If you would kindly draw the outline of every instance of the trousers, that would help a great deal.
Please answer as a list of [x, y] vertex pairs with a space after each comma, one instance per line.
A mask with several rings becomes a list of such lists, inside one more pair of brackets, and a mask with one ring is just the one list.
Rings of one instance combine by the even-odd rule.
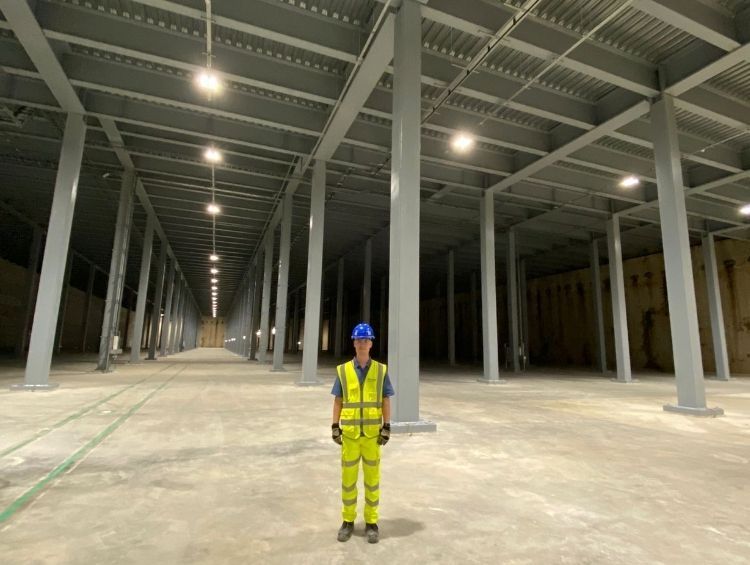
[[380, 446], [377, 442], [377, 437], [369, 438], [362, 436], [356, 439], [350, 439], [343, 435], [341, 463], [342, 467], [342, 516], [344, 521], [352, 522], [356, 519], [358, 490], [357, 486], [360, 462], [361, 459], [364, 478], [364, 516], [366, 524], [375, 524], [378, 520], [380, 469]]

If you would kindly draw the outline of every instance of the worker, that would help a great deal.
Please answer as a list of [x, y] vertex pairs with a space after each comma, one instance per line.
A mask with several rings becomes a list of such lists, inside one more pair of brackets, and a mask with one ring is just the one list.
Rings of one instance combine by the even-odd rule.
[[360, 459], [363, 467], [364, 483], [364, 505], [365, 531], [368, 543], [379, 543], [378, 514], [380, 487], [380, 447], [388, 443], [390, 436], [390, 397], [395, 394], [387, 372], [387, 366], [370, 358], [370, 353], [375, 335], [371, 325], [361, 322], [353, 329], [351, 337], [356, 354], [352, 360], [337, 367], [337, 375], [331, 392], [334, 397], [332, 432], [332, 440], [341, 446], [342, 504], [343, 522], [338, 532], [337, 541], [346, 542], [353, 533], [357, 507], [357, 487]]

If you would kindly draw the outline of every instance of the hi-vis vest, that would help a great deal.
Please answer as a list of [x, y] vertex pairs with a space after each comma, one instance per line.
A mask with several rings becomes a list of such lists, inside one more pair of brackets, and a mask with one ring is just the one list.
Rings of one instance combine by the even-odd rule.
[[343, 404], [340, 419], [340, 425], [345, 436], [355, 439], [363, 435], [369, 438], [373, 438], [379, 436], [382, 419], [383, 383], [387, 369], [386, 365], [372, 360], [362, 387], [361, 388], [353, 360], [337, 367], [337, 372], [343, 393]]

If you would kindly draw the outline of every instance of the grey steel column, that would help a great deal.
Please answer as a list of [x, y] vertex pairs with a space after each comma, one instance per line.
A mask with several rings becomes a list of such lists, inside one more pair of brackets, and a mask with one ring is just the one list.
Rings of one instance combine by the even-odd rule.
[[12, 388], [38, 389], [53, 388], [58, 385], [49, 383], [49, 374], [54, 343], [55, 331], [61, 296], [67, 257], [86, 130], [86, 126], [82, 115], [68, 114], [62, 144], [43, 259], [28, 356], [25, 371], [24, 384]]
[[69, 252], [67, 259], [61, 300], [61, 304], [58, 319], [56, 333], [56, 349], [57, 353], [61, 352], [62, 346], [63, 334], [68, 301], [70, 290], [70, 281], [73, 263], [74, 261], [74, 255]]
[[308, 257], [304, 325], [304, 338], [302, 368], [302, 373], [298, 385], [317, 385], [323, 382], [317, 379], [318, 346], [320, 330], [323, 267], [322, 269], [325, 210], [326, 162], [318, 160], [313, 166], [310, 212], [310, 230], [308, 248]]
[[178, 324], [183, 288], [182, 274], [178, 272], [176, 276], [171, 316], [169, 326], [169, 336], [167, 346], [167, 354], [170, 355], [175, 353], [175, 345], [177, 337]]
[[387, 339], [388, 335], [387, 326], [387, 316], [388, 312], [387, 295], [387, 276], [383, 275], [380, 280], [380, 301], [379, 305], [380, 313], [379, 332], [376, 332], [376, 338], [379, 337], [380, 342], [379, 353], [383, 358], [387, 353]]
[[470, 284], [470, 306], [471, 310], [470, 314], [470, 318], [472, 337], [472, 358], [473, 362], [478, 362], [479, 338], [478, 307], [477, 278], [476, 270], [471, 273]]
[[111, 358], [115, 335], [118, 330], [120, 313], [129, 245], [135, 187], [135, 170], [128, 169], [123, 172], [114, 238], [112, 256], [110, 264], [108, 283], [100, 340], [97, 369], [105, 372], [110, 370]]
[[156, 285], [151, 320], [151, 329], [149, 339], [147, 360], [155, 360], [158, 341], [161, 316], [161, 309], [166, 271], [167, 253], [167, 247], [166, 242], [161, 242], [160, 247], [160, 255], [156, 281]]
[[594, 302], [595, 327], [596, 347], [596, 366], [602, 373], [606, 373], [607, 369], [603, 308], [600, 268], [599, 249], [599, 245], [598, 240], [594, 239], [591, 243], [591, 260], [592, 291]]
[[529, 360], [529, 329], [528, 306], [527, 286], [526, 263], [526, 259], [519, 259], [519, 288], [520, 312], [521, 340], [523, 344], [523, 353], [526, 359], [526, 366], [528, 366]]
[[244, 345], [242, 356], [248, 358], [252, 349], [252, 345], [254, 337], [254, 332], [253, 327], [255, 324], [255, 296], [257, 292], [256, 280], [257, 274], [257, 268], [254, 262], [249, 269], [247, 279], [247, 317], [243, 331], [247, 338]]
[[480, 200], [480, 244], [481, 268], [482, 320], [483, 358], [484, 375], [480, 382], [493, 384], [505, 382], [499, 379], [496, 283], [495, 256], [494, 199], [493, 194], [486, 190]]
[[664, 93], [659, 101], [653, 103], [651, 111], [651, 123], [655, 158], [660, 220], [663, 244], [673, 354], [677, 386], [678, 404], [665, 406], [665, 410], [701, 415], [723, 415], [723, 409], [706, 409], [705, 388], [692, 264], [682, 173], [673, 98]]
[[148, 288], [153, 247], [153, 241], [154, 229], [152, 216], [148, 214], [146, 225], [142, 252], [134, 328], [131, 343], [131, 363], [141, 363], [141, 348], [143, 340], [143, 331], [144, 327], [146, 306], [148, 295]]
[[83, 313], [82, 322], [81, 352], [85, 354], [87, 343], [89, 324], [89, 320], [93, 294], [93, 289], [95, 281], [96, 269], [92, 262], [89, 266], [89, 275], [87, 283], [86, 299]]
[[263, 292], [262, 297], [260, 330], [261, 334], [258, 349], [258, 362], [265, 363], [270, 340], [270, 301], [272, 278], [273, 257], [274, 245], [274, 233], [272, 229], [267, 232], [264, 254]]
[[717, 380], [730, 380], [730, 371], [720, 291], [720, 286], [717, 268], [714, 237], [711, 233], [702, 239], [702, 246], [707, 287], [708, 301], [711, 323], [713, 343]]
[[393, 429], [398, 432], [436, 431], [436, 424], [419, 420], [419, 276], [420, 219], [421, 87], [421, 57], [414, 55], [421, 53], [421, 7], [415, 0], [403, 0], [396, 18], [394, 39], [393, 76], [393, 99], [390, 226], [388, 368], [396, 393], [391, 402]]
[[124, 350], [129, 344], [128, 335], [128, 331], [130, 327], [130, 323], [131, 313], [133, 304], [133, 290], [125, 287], [123, 292], [128, 291], [125, 293], [126, 311], [126, 316], [122, 338], [120, 345], [120, 349]]
[[37, 270], [41, 253], [42, 239], [42, 229], [35, 225], [33, 231], [28, 268], [26, 279], [26, 293], [25, 308], [21, 322], [21, 327], [15, 347], [15, 357], [22, 357], [26, 350], [32, 318], [34, 311], [34, 300], [37, 287], [38, 277]]
[[448, 334], [448, 355], [450, 366], [456, 366], [455, 329], [455, 305], [454, 254], [454, 250], [449, 250], [447, 260], [447, 312]]
[[343, 330], [343, 296], [344, 274], [344, 257], [338, 259], [337, 282], [336, 320], [335, 324], [334, 345], [334, 354], [337, 360], [341, 358], [342, 352]]
[[615, 342], [615, 348], [617, 372], [617, 381], [627, 383], [632, 382], [626, 307], [622, 258], [621, 236], [619, 222], [619, 218], [615, 216], [607, 222], [607, 232], [609, 263], [609, 269]]
[[518, 280], [517, 267], [516, 236], [515, 231], [511, 229], [508, 233], [507, 245], [506, 278], [506, 283], [509, 330], [509, 341], [511, 356], [511, 367], [513, 372], [520, 372], [519, 353], [519, 327], [518, 304]]
[[260, 265], [256, 264], [255, 267], [255, 278], [253, 299], [251, 323], [250, 328], [251, 339], [250, 344], [248, 359], [255, 361], [258, 347], [258, 341], [256, 333], [260, 323], [260, 314], [262, 293], [261, 280], [263, 273]]
[[361, 318], [363, 322], [371, 323], [371, 306], [372, 262], [372, 240], [370, 237], [365, 244], [365, 257], [364, 272], [362, 292], [362, 307]]
[[170, 262], [169, 276], [167, 282], [167, 292], [165, 302], [165, 310], [161, 320], [160, 343], [160, 351], [159, 356], [163, 357], [167, 355], [170, 329], [170, 324], [175, 287], [175, 272], [176, 268], [174, 258]]
[[299, 340], [299, 319], [300, 297], [300, 289], [295, 292], [294, 306], [293, 319], [292, 323], [291, 350], [292, 352], [297, 353], [299, 350], [298, 342]]
[[275, 317], [276, 331], [273, 354], [273, 371], [284, 371], [283, 365], [285, 346], [287, 323], [288, 286], [292, 215], [293, 195], [289, 192], [284, 198], [282, 206], [282, 212], [280, 236], [280, 249], [276, 301], [276, 313]]

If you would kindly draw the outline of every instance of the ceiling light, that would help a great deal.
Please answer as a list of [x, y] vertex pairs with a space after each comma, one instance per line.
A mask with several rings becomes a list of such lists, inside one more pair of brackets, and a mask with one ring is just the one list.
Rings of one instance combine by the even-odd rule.
[[750, 215], [750, 204], [746, 204], [740, 208], [740, 213], [743, 215]]
[[210, 261], [211, 261], [215, 262], [219, 260], [219, 257], [215, 254], [211, 254], [209, 257]]
[[218, 279], [214, 278], [213, 278], [209, 281], [213, 284], [218, 283]]
[[456, 134], [451, 141], [451, 145], [455, 151], [460, 153], [464, 153], [468, 151], [473, 147], [474, 143], [474, 138], [470, 135], [466, 133], [461, 132]]
[[261, 335], [261, 330], [257, 330], [256, 334], [259, 338]]
[[207, 205], [206, 209], [209, 214], [215, 215], [220, 213], [221, 212], [221, 208], [216, 204], [212, 202]]
[[213, 163], [217, 163], [222, 160], [222, 156], [221, 152], [217, 149], [213, 147], [208, 147], [204, 153], [204, 157], [208, 162]]
[[218, 290], [218, 287], [217, 286], [213, 286], [212, 285], [211, 290]]
[[623, 188], [631, 188], [640, 184], [640, 180], [635, 175], [630, 175], [620, 180], [619, 186]]
[[219, 270], [215, 268], [211, 268], [210, 271], [211, 274], [218, 274]]
[[221, 82], [216, 74], [210, 70], [207, 69], [200, 72], [196, 77], [196, 83], [198, 87], [210, 94], [216, 94], [220, 92], [222, 87]]

